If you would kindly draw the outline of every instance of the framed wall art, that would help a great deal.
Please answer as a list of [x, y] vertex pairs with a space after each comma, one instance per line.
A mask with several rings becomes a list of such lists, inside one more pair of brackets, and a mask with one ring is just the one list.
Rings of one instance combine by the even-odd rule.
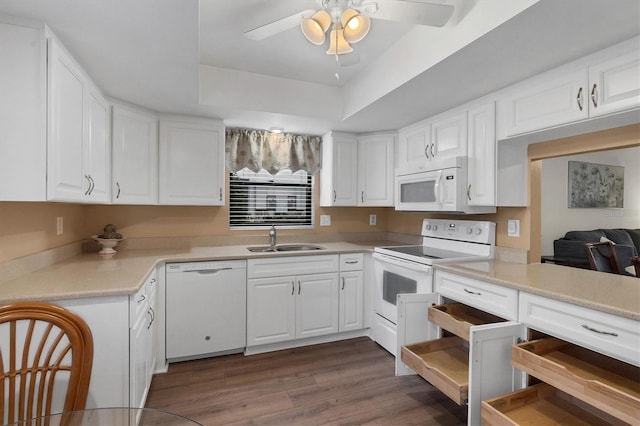
[[568, 208], [623, 208], [624, 202], [624, 167], [620, 166], [598, 164], [576, 161], [568, 161]]

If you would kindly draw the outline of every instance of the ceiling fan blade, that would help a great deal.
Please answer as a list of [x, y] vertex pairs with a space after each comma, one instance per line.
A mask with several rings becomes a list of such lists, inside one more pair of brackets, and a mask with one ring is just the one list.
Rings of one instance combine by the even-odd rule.
[[299, 25], [303, 17], [310, 16], [316, 11], [312, 9], [307, 9], [279, 19], [270, 23], [255, 28], [244, 33], [244, 36], [252, 40], [262, 40], [269, 37]]
[[357, 51], [354, 50], [354, 51], [348, 54], [340, 55], [336, 55], [338, 56], [336, 60], [341, 67], [345, 67], [355, 65], [359, 63], [360, 61], [360, 57]]
[[426, 3], [418, 1], [404, 0], [382, 0], [377, 2], [378, 9], [372, 17], [378, 19], [402, 22], [428, 26], [441, 27], [445, 25], [451, 17], [454, 11], [454, 6], [432, 3]]

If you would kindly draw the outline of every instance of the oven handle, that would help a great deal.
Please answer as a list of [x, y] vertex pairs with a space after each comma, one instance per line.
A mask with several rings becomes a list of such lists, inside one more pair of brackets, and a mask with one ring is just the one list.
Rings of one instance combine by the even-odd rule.
[[379, 261], [389, 264], [408, 268], [417, 271], [431, 273], [432, 269], [431, 265], [427, 265], [406, 260], [394, 257], [379, 253], [374, 252], [372, 256]]

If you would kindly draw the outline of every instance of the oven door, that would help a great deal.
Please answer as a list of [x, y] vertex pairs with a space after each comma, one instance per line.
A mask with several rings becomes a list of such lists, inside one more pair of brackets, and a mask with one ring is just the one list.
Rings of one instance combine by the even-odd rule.
[[432, 267], [430, 266], [394, 257], [379, 253], [374, 253], [374, 279], [375, 283], [374, 294], [374, 308], [376, 313], [394, 324], [397, 324], [397, 294], [424, 294], [432, 292]]

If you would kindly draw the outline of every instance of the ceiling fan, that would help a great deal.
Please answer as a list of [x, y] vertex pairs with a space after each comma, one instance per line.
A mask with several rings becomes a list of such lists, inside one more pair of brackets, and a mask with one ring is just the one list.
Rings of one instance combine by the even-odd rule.
[[329, 30], [329, 47], [326, 54], [335, 55], [343, 55], [354, 51], [350, 44], [360, 42], [368, 33], [371, 26], [370, 18], [402, 22], [413, 24], [440, 27], [444, 26], [453, 14], [454, 6], [415, 0], [316, 0], [321, 10], [307, 9], [260, 26], [243, 33], [248, 38], [254, 40], [261, 40], [299, 25], [303, 34], [308, 41], [315, 45], [323, 45], [327, 39], [326, 35]]

